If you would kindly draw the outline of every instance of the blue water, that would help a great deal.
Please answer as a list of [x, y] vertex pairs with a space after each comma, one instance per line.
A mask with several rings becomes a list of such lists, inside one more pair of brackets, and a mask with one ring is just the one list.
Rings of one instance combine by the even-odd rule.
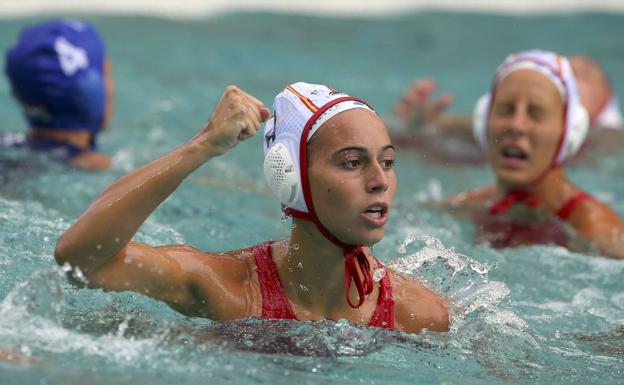
[[[356, 327], [343, 322], [306, 323], [244, 320], [223, 324], [182, 316], [161, 303], [135, 293], [112, 293], [76, 288], [67, 283], [52, 255], [56, 238], [110, 182], [188, 139], [205, 122], [226, 84], [235, 83], [268, 103], [283, 86], [294, 81], [323, 82], [369, 101], [384, 114], [413, 77], [432, 76], [457, 95], [456, 112], [470, 112], [474, 100], [484, 91], [493, 70], [508, 52], [535, 47], [592, 55], [603, 64], [621, 95], [624, 91], [624, 16], [596, 14], [520, 17], [426, 12], [391, 18], [348, 19], [259, 14], [233, 14], [196, 21], [167, 21], [145, 18], [89, 17], [106, 38], [117, 84], [116, 113], [110, 130], [101, 136], [101, 148], [113, 156], [114, 170], [97, 174], [67, 169], [38, 156], [3, 149], [0, 157], [0, 349], [13, 352], [14, 361], [0, 360], [0, 384], [192, 384], [321, 383], [350, 384], [621, 384], [624, 380], [624, 263], [547, 245], [500, 250], [473, 244], [474, 227], [450, 215], [420, 205], [420, 201], [482, 185], [492, 179], [488, 169], [430, 164], [421, 154], [404, 150], [399, 153], [397, 202], [386, 239], [373, 250], [383, 261], [426, 281], [454, 302], [452, 330], [448, 333], [426, 333], [418, 336]], [[205, 250], [227, 250], [285, 236], [290, 226], [281, 223], [278, 202], [266, 194], [261, 169], [261, 142], [258, 137], [196, 171], [146, 222], [135, 239], [151, 244], [189, 243]], [[568, 171], [572, 180], [603, 199], [624, 217], [624, 156], [621, 151], [603, 155]], [[24, 127], [6, 81], [0, 81], [0, 131], [17, 131]], [[0, 20], [0, 50], [5, 51], [23, 24], [35, 19]]]

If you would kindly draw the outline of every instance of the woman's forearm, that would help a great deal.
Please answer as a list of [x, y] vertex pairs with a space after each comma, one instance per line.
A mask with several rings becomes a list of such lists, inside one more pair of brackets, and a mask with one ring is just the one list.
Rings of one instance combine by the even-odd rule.
[[257, 99], [234, 86], [228, 86], [208, 121], [191, 140], [162, 157], [151, 162], [117, 181], [101, 194], [77, 221], [59, 238], [55, 252], [55, 258], [60, 264], [68, 262], [86, 272], [100, 268], [125, 247], [141, 225], [147, 218], [180, 184], [189, 174], [213, 157], [226, 153], [239, 143], [255, 135], [262, 121], [268, 119], [270, 111]]
[[194, 141], [190, 141], [161, 157], [151, 162], [118, 180], [101, 194], [83, 214], [58, 240], [55, 256], [59, 263], [67, 262], [86, 271], [100, 267], [127, 245], [141, 225], [154, 210], [174, 191], [187, 176], [213, 156]]

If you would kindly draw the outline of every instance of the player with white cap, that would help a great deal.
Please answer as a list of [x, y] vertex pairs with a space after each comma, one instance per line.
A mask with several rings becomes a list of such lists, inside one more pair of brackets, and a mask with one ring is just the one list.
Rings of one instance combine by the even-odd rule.
[[[207, 124], [187, 143], [119, 180], [106, 190], [59, 239], [55, 254], [57, 261], [79, 268], [92, 286], [113, 290], [134, 290], [164, 301], [185, 314], [228, 320], [249, 316], [302, 320], [347, 319], [355, 323], [416, 333], [424, 329], [443, 331], [448, 329], [449, 318], [446, 301], [421, 283], [384, 266], [371, 254], [370, 247], [383, 238], [396, 187], [394, 168], [395, 151], [383, 122], [366, 103], [323, 85], [296, 83], [287, 87], [275, 98], [273, 117], [258, 99], [233, 86], [227, 89]], [[270, 187], [280, 199], [284, 211], [294, 217], [290, 238], [223, 253], [203, 252], [189, 246], [173, 245], [156, 248], [130, 240], [138, 228], [163, 200], [167, 198], [190, 173], [212, 158], [222, 154], [256, 133], [262, 121], [267, 121], [263, 141], [265, 154], [264, 171]]]
[[[578, 152], [586, 137], [589, 125], [588, 114], [580, 99], [575, 77], [568, 59], [553, 52], [532, 50], [508, 56], [496, 71], [491, 90], [478, 101], [475, 108], [473, 129], [475, 138], [485, 152], [496, 177], [496, 185], [463, 194], [449, 200], [455, 206], [469, 206], [480, 212], [486, 206], [489, 220], [478, 219], [480, 235], [497, 247], [527, 243], [567, 243], [560, 231], [551, 231], [535, 225], [535, 209], [545, 213], [547, 218], [558, 217], [559, 223], [568, 222], [580, 236], [596, 244], [605, 255], [623, 258], [624, 224], [611, 209], [570, 182], [564, 174], [564, 163]], [[499, 219], [505, 214], [513, 225], [506, 226]], [[555, 233], [551, 240], [544, 236]]]

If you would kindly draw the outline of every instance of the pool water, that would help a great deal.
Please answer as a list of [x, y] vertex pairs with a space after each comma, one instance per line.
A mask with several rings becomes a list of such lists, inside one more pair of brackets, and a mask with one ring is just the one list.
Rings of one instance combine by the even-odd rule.
[[[299, 80], [324, 83], [367, 100], [382, 113], [387, 113], [405, 86], [415, 77], [432, 76], [458, 97], [453, 111], [470, 112], [474, 100], [483, 93], [496, 66], [509, 52], [536, 47], [594, 56], [604, 65], [620, 95], [624, 92], [623, 15], [581, 14], [521, 17], [426, 12], [386, 18], [354, 19], [239, 13], [191, 21], [171, 21], [132, 17], [90, 17], [107, 41], [117, 83], [116, 113], [110, 130], [101, 136], [101, 148], [113, 156], [114, 171], [102, 173], [71, 171], [40, 156], [2, 149], [0, 164], [0, 350], [14, 352], [12, 360], [0, 360], [0, 384], [262, 384], [509, 384], [622, 384], [624, 374], [624, 263], [596, 256], [575, 253], [550, 245], [498, 250], [473, 243], [473, 225], [420, 203], [437, 196], [448, 195], [489, 182], [492, 176], [485, 167], [430, 164], [422, 154], [405, 149], [399, 152], [397, 199], [385, 240], [373, 249], [382, 261], [424, 280], [453, 301], [453, 321], [450, 333], [425, 333], [416, 336], [336, 322], [306, 322], [246, 320], [224, 323], [182, 316], [164, 304], [135, 293], [114, 293], [76, 288], [68, 283], [52, 258], [56, 239], [101, 191], [114, 180], [190, 138], [206, 120], [226, 84], [237, 84], [270, 105], [275, 94], [285, 85]], [[228, 250], [286, 236], [290, 227], [281, 221], [278, 202], [266, 193], [261, 168], [261, 138], [255, 138], [196, 171], [144, 224], [135, 239], [154, 245], [188, 243], [205, 250]], [[572, 180], [608, 203], [624, 217], [624, 153], [619, 150], [568, 170]], [[0, 131], [22, 131], [23, 123], [6, 81], [0, 81]], [[5, 52], [23, 25], [36, 19], [0, 20], [0, 49]]]

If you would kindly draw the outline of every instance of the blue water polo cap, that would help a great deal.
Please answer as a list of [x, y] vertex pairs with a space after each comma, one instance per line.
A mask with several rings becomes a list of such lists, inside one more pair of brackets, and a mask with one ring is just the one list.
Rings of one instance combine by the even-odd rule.
[[75, 20], [51, 20], [23, 29], [16, 43], [6, 52], [6, 72], [11, 84], [13, 93], [23, 106], [25, 115], [31, 127], [43, 128], [53, 130], [73, 130], [86, 129], [95, 134], [102, 128], [106, 99], [104, 69], [105, 48], [103, 41], [94, 27], [87, 23]]

